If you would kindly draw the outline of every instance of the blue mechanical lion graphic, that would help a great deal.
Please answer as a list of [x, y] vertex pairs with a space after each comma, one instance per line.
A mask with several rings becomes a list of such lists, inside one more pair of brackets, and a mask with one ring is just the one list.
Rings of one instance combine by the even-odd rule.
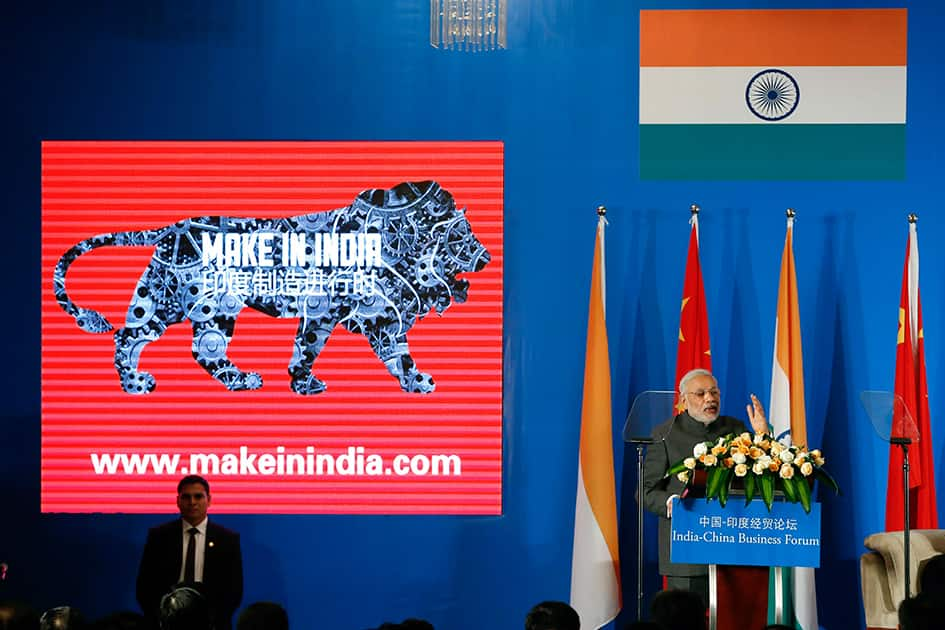
[[[433, 181], [400, 184], [389, 190], [371, 189], [361, 192], [349, 207], [280, 219], [204, 217], [186, 219], [158, 229], [102, 234], [77, 243], [60, 258], [54, 273], [54, 293], [59, 304], [86, 332], [105, 333], [114, 328], [101, 313], [75, 305], [66, 293], [65, 278], [69, 265], [84, 253], [106, 246], [150, 246], [156, 248], [150, 263], [139, 280], [127, 312], [125, 326], [115, 331], [115, 364], [124, 392], [143, 395], [156, 389], [153, 375], [137, 370], [142, 352], [148, 344], [160, 338], [169, 326], [190, 319], [193, 332], [192, 355], [200, 366], [230, 390], [253, 390], [263, 386], [260, 374], [240, 370], [226, 355], [239, 312], [246, 306], [275, 317], [300, 319], [288, 371], [293, 392], [307, 396], [325, 391], [325, 383], [312, 374], [312, 367], [337, 324], [365, 336], [376, 355], [405, 392], [430, 393], [436, 388], [431, 376], [418, 370], [408, 348], [407, 333], [416, 321], [434, 309], [440, 315], [454, 302], [465, 302], [469, 283], [455, 275], [480, 270], [490, 261], [490, 254], [475, 236], [463, 210], [457, 210], [452, 195]], [[269, 290], [251, 292], [234, 288], [233, 283], [209, 282], [207, 277], [219, 271], [216, 263], [208, 264], [206, 244], [228, 238], [245, 240], [249, 234], [301, 234], [313, 239], [342, 233], [379, 243], [380, 259], [372, 273], [372, 291], [351, 291], [351, 276], [360, 272], [352, 265], [321, 265], [310, 243], [304, 249], [305, 265], [286, 269], [283, 242], [273, 239], [271, 255], [280, 284], [269, 283]], [[319, 290], [302, 290], [301, 271], [307, 271], [310, 285], [314, 268], [318, 275]], [[233, 265], [226, 273], [250, 273], [244, 252], [241, 264]]]

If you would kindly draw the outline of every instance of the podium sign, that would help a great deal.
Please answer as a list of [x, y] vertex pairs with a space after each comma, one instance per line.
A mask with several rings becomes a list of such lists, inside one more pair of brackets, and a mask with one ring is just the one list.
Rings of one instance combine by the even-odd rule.
[[770, 512], [759, 498], [747, 504], [734, 496], [723, 508], [717, 500], [694, 499], [688, 500], [674, 499], [671, 523], [671, 561], [678, 563], [800, 567], [820, 567], [821, 519], [820, 503], [813, 503], [809, 514], [797, 503], [775, 502]]

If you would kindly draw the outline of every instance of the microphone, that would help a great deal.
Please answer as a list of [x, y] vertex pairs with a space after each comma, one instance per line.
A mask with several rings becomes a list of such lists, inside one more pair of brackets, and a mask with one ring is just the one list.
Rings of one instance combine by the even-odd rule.
[[[680, 414], [674, 414], [670, 423], [669, 429], [667, 430], [665, 434], [660, 437], [660, 443], [664, 443], [668, 438], [672, 432], [675, 427], [675, 423]], [[664, 449], [666, 448], [664, 444]]]

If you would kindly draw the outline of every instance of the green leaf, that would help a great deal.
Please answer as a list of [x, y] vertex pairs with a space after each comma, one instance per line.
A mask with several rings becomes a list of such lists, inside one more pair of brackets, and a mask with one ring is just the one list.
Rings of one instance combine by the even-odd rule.
[[706, 498], [709, 499], [715, 498], [719, 492], [719, 485], [722, 479], [723, 470], [719, 466], [714, 466], [709, 469], [707, 476]]
[[773, 474], [770, 472], [765, 472], [761, 477], [760, 481], [762, 497], [769, 513], [772, 507], [774, 498], [774, 489], [775, 483]]
[[809, 513], [811, 509], [811, 493], [808, 478], [802, 477], [797, 480], [796, 485], [800, 502], [806, 513]]
[[729, 468], [722, 468], [721, 479], [719, 490], [719, 498], [720, 504], [723, 508], [725, 506], [728, 498], [729, 488], [733, 474], [733, 469]]
[[782, 485], [786, 499], [794, 504], [798, 501], [798, 497], [795, 485], [794, 479], [781, 479]]
[[749, 471], [744, 478], [746, 505], [747, 505], [751, 502], [755, 495], [755, 485], [756, 475], [749, 470]]
[[815, 468], [814, 474], [817, 478], [822, 480], [834, 490], [835, 494], [840, 495], [840, 490], [839, 486], [835, 480], [822, 468]]
[[664, 479], [670, 477], [674, 476], [686, 469], [684, 460], [677, 463], [668, 469], [664, 475]]

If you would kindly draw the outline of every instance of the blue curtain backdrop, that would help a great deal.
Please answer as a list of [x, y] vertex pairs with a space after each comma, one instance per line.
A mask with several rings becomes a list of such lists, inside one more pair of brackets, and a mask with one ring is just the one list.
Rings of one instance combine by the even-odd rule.
[[[285, 603], [297, 628], [365, 628], [410, 616], [426, 617], [443, 629], [518, 628], [532, 603], [568, 597], [587, 302], [597, 204], [608, 205], [608, 305], [626, 616], [635, 609], [634, 455], [618, 441], [631, 397], [648, 388], [671, 388], [690, 202], [701, 204], [701, 247], [715, 369], [723, 391], [723, 412], [742, 416], [750, 391], [768, 401], [779, 263], [785, 231], [784, 208], [797, 208], [795, 235], [810, 442], [823, 447], [845, 494], [824, 497], [824, 549], [818, 577], [821, 625], [831, 628], [863, 627], [858, 565], [864, 536], [883, 528], [887, 447], [875, 434], [859, 401], [860, 390], [892, 389], [900, 285], [907, 234], [906, 212], [919, 213], [921, 280], [937, 479], [945, 479], [945, 364], [945, 250], [938, 245], [945, 226], [940, 187], [945, 159], [940, 62], [945, 20], [938, 0], [897, 3], [909, 9], [907, 177], [893, 182], [643, 182], [638, 177], [638, 10], [652, 8], [818, 8], [823, 2], [632, 2], [625, 0], [508, 0], [508, 50], [468, 55], [435, 50], [428, 44], [429, 8], [427, 0], [137, 2], [98, 0], [18, 3], [6, 6], [0, 24], [3, 203], [3, 393], [0, 463], [5, 505], [0, 518], [0, 559], [12, 567], [1, 595], [25, 597], [41, 608], [71, 602], [93, 615], [134, 606], [134, 576], [146, 528], [163, 516], [39, 514], [39, 291], [51, 289], [50, 278], [39, 278], [40, 142], [44, 139], [122, 139], [503, 140], [506, 146], [504, 512], [502, 517], [229, 516], [218, 519], [242, 532], [247, 579], [244, 603], [267, 598]], [[837, 0], [831, 7], [883, 7], [872, 0]], [[655, 527], [647, 530], [649, 574], [654, 572]], [[173, 488], [168, 488], [168, 515], [174, 512]]]

